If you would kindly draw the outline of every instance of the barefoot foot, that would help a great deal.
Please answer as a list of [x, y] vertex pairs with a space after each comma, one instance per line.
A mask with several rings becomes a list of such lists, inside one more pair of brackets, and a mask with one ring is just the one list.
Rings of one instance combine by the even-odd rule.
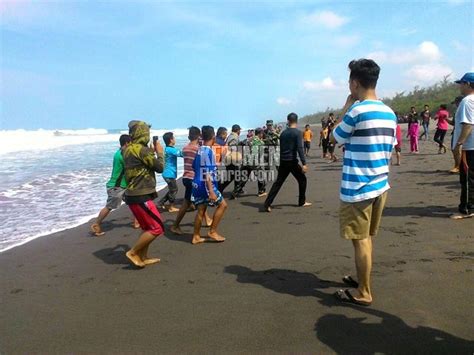
[[225, 241], [225, 238], [216, 232], [210, 231], [208, 233], [208, 237], [214, 241], [215, 242], [221, 242]]
[[143, 262], [146, 266], [158, 263], [161, 261], [159, 258], [146, 258], [148, 259], [144, 259]]
[[206, 239], [201, 237], [202, 236], [193, 236], [192, 242], [190, 242], [194, 245], [204, 243], [207, 241]]
[[93, 235], [97, 237], [102, 236], [106, 233], [102, 231], [100, 225], [96, 223], [95, 223], [91, 225], [91, 231], [93, 234]]
[[174, 226], [170, 227], [170, 231], [175, 234], [178, 235], [182, 235], [183, 233], [181, 229], [179, 228], [181, 227], [177, 227], [173, 225]]
[[139, 256], [135, 254], [130, 250], [126, 253], [127, 258], [136, 266], [142, 268], [145, 266], [144, 262], [141, 260]]

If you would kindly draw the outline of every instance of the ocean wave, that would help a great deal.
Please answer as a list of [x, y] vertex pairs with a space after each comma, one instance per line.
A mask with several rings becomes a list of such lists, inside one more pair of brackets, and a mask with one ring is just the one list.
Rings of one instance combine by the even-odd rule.
[[[107, 198], [106, 194], [105, 183], [110, 175], [110, 168], [101, 168], [90, 170], [83, 170], [52, 175], [48, 177], [41, 177], [6, 190], [0, 192], [0, 215], [7, 217], [0, 221], [0, 253], [40, 237], [72, 228], [85, 223], [94, 218], [104, 205]], [[157, 178], [157, 191], [161, 190], [167, 186], [161, 176]], [[182, 175], [183, 167], [181, 163], [178, 167], [179, 176]]]
[[[0, 146], [0, 155], [25, 151], [41, 151], [61, 148], [66, 146], [110, 142], [118, 142], [120, 135], [128, 133], [128, 131], [113, 130], [109, 131], [104, 129], [87, 128], [89, 129], [71, 130], [45, 130], [41, 129], [37, 130], [0, 130], [0, 139], [2, 143]], [[151, 130], [151, 136], [157, 135], [161, 138], [163, 134], [169, 131], [174, 132], [175, 136], [184, 138], [189, 133], [187, 129], [177, 128], [179, 129], [167, 130], [163, 129]]]

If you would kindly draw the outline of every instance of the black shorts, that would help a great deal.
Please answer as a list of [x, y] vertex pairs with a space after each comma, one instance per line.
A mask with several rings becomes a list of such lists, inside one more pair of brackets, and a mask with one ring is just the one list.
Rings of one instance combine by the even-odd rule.
[[310, 149], [311, 142], [305, 141], [304, 144], [304, 148]]
[[182, 181], [185, 188], [185, 190], [184, 199], [189, 202], [191, 202], [192, 190], [192, 185], [193, 179], [185, 178], [183, 178]]

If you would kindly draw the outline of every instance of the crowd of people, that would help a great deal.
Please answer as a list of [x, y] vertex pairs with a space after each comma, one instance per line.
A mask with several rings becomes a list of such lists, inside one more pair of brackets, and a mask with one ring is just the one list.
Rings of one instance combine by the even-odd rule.
[[[287, 117], [287, 125], [285, 129], [268, 119], [265, 126], [248, 131], [242, 140], [242, 128], [237, 124], [232, 125], [230, 134], [224, 126], [216, 130], [210, 125], [189, 128], [188, 144], [181, 149], [175, 147], [176, 141], [172, 131], [163, 135], [164, 149], [157, 136], [150, 142], [150, 125], [143, 121], [130, 121], [129, 134], [120, 136], [120, 149], [114, 154], [112, 175], [107, 184], [108, 201], [91, 228], [95, 236], [104, 235], [100, 224], [110, 211], [118, 207], [123, 199], [134, 215], [133, 225], [144, 230], [137, 242], [126, 254], [129, 260], [139, 268], [158, 263], [161, 259], [148, 257], [148, 248], [153, 240], [164, 233], [165, 228], [159, 208], [177, 213], [170, 230], [174, 234], [183, 235], [180, 225], [185, 213], [195, 212], [192, 244], [226, 241], [219, 231], [219, 225], [228, 207], [223, 191], [233, 183], [230, 199], [239, 198], [244, 192], [244, 188], [249, 181], [257, 181], [256, 197], [267, 197], [262, 204], [262, 211], [272, 212], [272, 204], [290, 173], [296, 178], [299, 187], [298, 206], [309, 207], [312, 203], [306, 200], [307, 173], [308, 167], [306, 160], [310, 152], [313, 133], [309, 124], [301, 131], [298, 127], [298, 114], [290, 113]], [[372, 59], [360, 59], [349, 62], [349, 85], [350, 93], [342, 110], [343, 117], [332, 114], [322, 120], [319, 142], [323, 157], [331, 162], [338, 161], [334, 148], [341, 147], [344, 155], [340, 193], [341, 204], [339, 212], [341, 237], [353, 241], [357, 278], [347, 275], [342, 279], [351, 289], [340, 290], [334, 295], [341, 301], [367, 306], [372, 302], [370, 279], [372, 264], [372, 240], [377, 234], [389, 188], [388, 176], [393, 150], [396, 154], [396, 164], [400, 165], [402, 138], [399, 116], [377, 98], [376, 89], [380, 68]], [[419, 116], [413, 106], [408, 115], [408, 135], [412, 154], [419, 152], [418, 139], [428, 139], [430, 120], [438, 121], [434, 139], [441, 155], [447, 151], [444, 140], [449, 124], [454, 125], [451, 148], [456, 159], [455, 167], [460, 173], [461, 194], [458, 212], [450, 217], [457, 219], [474, 217], [474, 73], [467, 73], [458, 82], [462, 95], [454, 100], [458, 106], [454, 119], [443, 104], [433, 117], [427, 104]], [[184, 159], [184, 171], [181, 182], [184, 188], [184, 199], [180, 207], [176, 207], [178, 158]], [[156, 206], [156, 173], [161, 175], [169, 187]], [[202, 226], [210, 228], [204, 238], [201, 233]], [[268, 194], [265, 190], [270, 179], [274, 181]], [[208, 207], [216, 207], [211, 217]], [[276, 171], [276, 179], [267, 178]], [[420, 124], [424, 131], [420, 135]]]

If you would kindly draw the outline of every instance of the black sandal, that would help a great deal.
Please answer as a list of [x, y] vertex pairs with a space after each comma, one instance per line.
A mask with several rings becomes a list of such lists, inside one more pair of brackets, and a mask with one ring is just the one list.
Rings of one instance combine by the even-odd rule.
[[344, 290], [340, 289], [342, 290], [337, 291], [334, 295], [339, 301], [343, 302], [350, 303], [361, 306], [365, 306], [366, 307], [371, 305], [371, 302], [368, 302], [355, 299], [348, 289]]
[[349, 275], [342, 277], [342, 281], [349, 286], [354, 288], [358, 288], [359, 286], [358, 282], [353, 279], [353, 278]]

